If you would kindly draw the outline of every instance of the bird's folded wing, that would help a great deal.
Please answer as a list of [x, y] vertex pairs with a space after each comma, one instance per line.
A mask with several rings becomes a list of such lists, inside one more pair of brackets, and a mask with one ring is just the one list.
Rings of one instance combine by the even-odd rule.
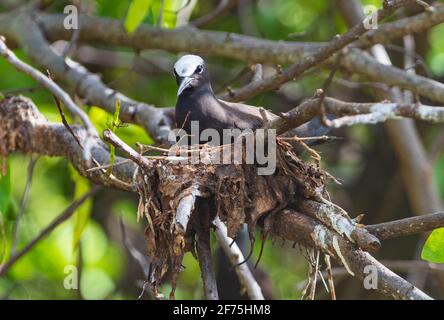
[[236, 103], [219, 100], [220, 102], [228, 112], [228, 113], [233, 119], [239, 129], [251, 129], [255, 130], [263, 126], [266, 121], [276, 119], [278, 116], [266, 110], [265, 109], [265, 114], [267, 118], [265, 120], [259, 108], [254, 106], [249, 105], [240, 103]]
[[[261, 127], [266, 120], [273, 120], [279, 117], [277, 115], [269, 111], [265, 110], [265, 114], [268, 119], [264, 119], [258, 107], [253, 106], [240, 103], [236, 103], [220, 100], [226, 107], [231, 115], [236, 118], [235, 122], [240, 129], [250, 128], [255, 129]], [[313, 118], [313, 119], [294, 129], [285, 134], [287, 136], [295, 135], [299, 137], [315, 137], [325, 135], [330, 131], [330, 128], [324, 126], [318, 118]], [[326, 116], [330, 119], [334, 117], [330, 115]], [[253, 121], [254, 125], [252, 127], [251, 125]]]

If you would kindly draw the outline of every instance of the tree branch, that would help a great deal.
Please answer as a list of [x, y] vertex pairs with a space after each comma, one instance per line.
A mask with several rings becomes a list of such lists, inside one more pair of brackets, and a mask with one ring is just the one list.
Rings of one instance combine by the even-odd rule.
[[[197, 231], [197, 245], [196, 245], [198, 260], [201, 272], [205, 296], [207, 300], [219, 300], [219, 296], [218, 291], [211, 250], [210, 243], [210, 224], [208, 224], [207, 217], [203, 217], [201, 216], [199, 220], [200, 221], [196, 221]], [[207, 211], [203, 213], [210, 213]]]
[[[408, 272], [413, 270], [418, 271], [431, 273], [438, 274], [444, 272], [444, 265], [422, 261], [414, 260], [384, 260], [380, 262], [385, 266], [393, 270], [401, 272]], [[343, 267], [336, 267], [331, 270], [333, 276], [335, 277], [348, 275], [348, 271]], [[296, 286], [299, 290], [307, 286], [308, 280], [300, 281]], [[321, 273], [324, 277], [328, 276], [328, 272], [325, 271]], [[318, 282], [322, 280], [319, 277], [317, 281]]]
[[242, 287], [245, 288], [248, 295], [251, 300], [264, 300], [264, 297], [261, 288], [255, 279], [248, 266], [244, 261], [244, 257], [241, 251], [237, 245], [232, 239], [228, 237], [227, 233], [227, 229], [224, 223], [217, 217], [214, 222], [216, 227], [215, 233], [219, 244], [229, 259], [239, 279], [239, 281]]
[[[364, 123], [369, 124], [373, 124], [393, 119], [408, 118], [425, 121], [433, 123], [440, 123], [444, 122], [444, 107], [440, 107], [424, 105], [384, 102], [367, 103], [347, 102], [329, 97], [325, 97], [323, 102], [326, 112], [340, 117], [328, 123], [333, 127], [339, 127], [347, 125], [352, 125]], [[298, 106], [283, 114], [278, 118], [274, 119], [267, 124], [266, 128], [276, 129], [278, 134], [284, 133], [305, 123], [311, 119], [319, 115], [320, 111], [319, 109], [320, 97], [316, 96], [303, 102]]]
[[331, 203], [326, 203], [322, 204], [318, 202], [310, 200], [304, 200], [299, 203], [298, 208], [303, 212], [319, 220], [326, 226], [344, 236], [352, 242], [356, 243], [358, 246], [364, 250], [372, 252], [379, 250], [381, 244], [380, 244], [379, 239], [357, 224], [345, 215], [344, 216], [345, 211], [341, 208]]
[[[293, 63], [300, 60], [305, 56], [311, 56], [325, 46], [325, 43], [300, 43], [284, 41], [278, 42], [224, 32], [202, 31], [191, 28], [182, 28], [171, 30], [153, 28], [145, 25], [141, 26], [132, 37], [125, 32], [122, 23], [108, 19], [80, 16], [81, 29], [80, 40], [86, 42], [97, 42], [110, 45], [131, 47], [138, 50], [158, 48], [174, 52], [190, 52], [200, 54], [207, 54], [227, 57], [245, 61], [249, 63], [264, 62], [283, 64]], [[366, 47], [379, 42], [386, 42], [410, 33], [420, 33], [444, 21], [444, 6], [436, 6], [434, 12], [428, 12], [382, 25], [375, 30], [370, 31], [357, 42], [357, 46], [361, 45]], [[386, 76], [378, 76], [379, 72], [374, 72], [376, 66], [391, 75], [389, 84], [411, 90], [413, 86], [404, 80], [405, 72], [395, 68], [388, 68], [373, 59], [366, 58], [364, 63], [360, 63], [359, 58], [365, 58], [365, 54], [359, 50], [351, 50], [344, 54], [341, 60], [341, 66], [346, 68], [353, 72], [367, 76], [371, 76], [379, 81], [385, 82]], [[70, 40], [72, 31], [63, 28], [64, 15], [39, 14], [38, 18], [39, 22], [43, 27], [47, 36], [53, 41], [61, 39]], [[428, 97], [434, 96], [436, 101], [442, 103], [444, 93], [443, 88], [438, 82], [428, 79], [424, 82], [424, 78], [414, 75], [409, 76], [423, 86], [413, 91]], [[11, 28], [11, 16], [0, 16], [0, 31], [4, 32]], [[433, 94], [423, 87], [433, 88]]]
[[24, 73], [30, 76], [35, 80], [41, 85], [49, 90], [53, 94], [62, 101], [65, 106], [70, 110], [70, 112], [78, 116], [92, 135], [98, 135], [96, 130], [86, 113], [74, 102], [68, 94], [53, 81], [50, 78], [34, 68], [20, 60], [12, 51], [8, 49], [3, 39], [0, 36], [0, 55], [4, 57], [11, 65], [19, 71]]
[[[351, 43], [357, 40], [360, 36], [368, 31], [364, 22], [362, 22], [357, 24], [346, 33], [335, 37], [323, 47], [316, 50], [310, 55], [303, 58], [302, 61], [295, 63], [288, 68], [276, 74], [276, 75], [265, 78], [259, 81], [252, 82], [242, 88], [231, 92], [222, 98], [237, 101], [243, 101], [255, 96], [263, 92], [272, 90], [287, 82], [295, 79], [300, 76], [306, 71], [315, 66], [320, 64]], [[392, 1], [382, 9], [378, 11], [376, 15], [377, 19], [381, 20], [390, 15], [398, 8], [412, 1], [410, 0]]]
[[379, 62], [366, 53], [365, 53], [358, 49], [352, 49], [347, 56], [347, 59], [343, 59], [341, 63], [342, 66], [351, 72], [361, 74], [366, 76], [373, 80], [379, 81], [392, 86], [396, 86], [413, 92], [439, 103], [444, 104], [444, 84], [434, 80], [418, 75], [409, 73], [396, 67]]
[[349, 273], [363, 280], [369, 275], [364, 271], [369, 266], [373, 266], [377, 271], [377, 285], [375, 290], [385, 295], [391, 296], [396, 299], [415, 300], [427, 300], [432, 298], [388, 269], [366, 252], [356, 248], [344, 239], [312, 218], [294, 211], [284, 210], [274, 216], [273, 225], [272, 229], [273, 233], [291, 241], [302, 243], [322, 250], [323, 252], [333, 256], [344, 264]]
[[[131, 191], [132, 175], [135, 169], [134, 164], [130, 162], [126, 162], [114, 168], [113, 173], [117, 179], [111, 179], [105, 174], [98, 170], [88, 171], [91, 167], [84, 158], [82, 149], [72, 135], [63, 124], [48, 122], [44, 116], [40, 114], [35, 105], [30, 100], [23, 97], [10, 97], [0, 101], [0, 155], [7, 155], [11, 152], [18, 151], [25, 153], [34, 153], [42, 155], [55, 156], [60, 156], [68, 159], [81, 174], [90, 180], [96, 183], [114, 187], [125, 190]], [[91, 141], [91, 154], [100, 164], [104, 165], [109, 163], [109, 152], [106, 145], [97, 137], [93, 137], [89, 136], [87, 130], [79, 126], [70, 126], [78, 139], [83, 143], [89, 138]], [[124, 159], [116, 157], [115, 161], [119, 162]]]
[[416, 234], [428, 232], [438, 228], [444, 227], [444, 211], [435, 213], [402, 219], [373, 225], [369, 225], [365, 227], [369, 232], [373, 234], [381, 240], [385, 240], [399, 237], [403, 237]]
[[[188, 52], [198, 54], [205, 54], [230, 58], [249, 63], [263, 63], [288, 64], [299, 60], [305, 55], [309, 55], [327, 44], [322, 42], [308, 42], [274, 41], [238, 34], [219, 31], [204, 31], [193, 28], [163, 29], [144, 25], [140, 26], [133, 36], [127, 34], [121, 22], [116, 20], [81, 15], [79, 16], [80, 34], [79, 41], [104, 44], [120, 47], [130, 47], [138, 50], [151, 49], [161, 49], [173, 52]], [[437, 5], [434, 12], [428, 12], [380, 25], [374, 30], [370, 30], [357, 41], [356, 45], [366, 47], [379, 43], [385, 43], [411, 33], [421, 33], [444, 21], [444, 5]], [[63, 27], [64, 14], [55, 14], [39, 13], [36, 18], [50, 41], [63, 40], [70, 41], [72, 31]], [[8, 25], [14, 17], [4, 13], [0, 18], [0, 29], [2, 33], [9, 29]], [[344, 59], [348, 59], [345, 54]]]

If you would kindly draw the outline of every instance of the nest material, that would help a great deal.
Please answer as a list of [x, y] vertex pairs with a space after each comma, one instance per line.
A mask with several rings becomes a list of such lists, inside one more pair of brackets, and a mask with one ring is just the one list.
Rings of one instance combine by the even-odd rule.
[[[195, 243], [195, 232], [192, 221], [199, 220], [211, 222], [216, 214], [227, 226], [229, 237], [235, 238], [243, 223], [247, 223], [250, 235], [253, 235], [258, 221], [288, 207], [293, 206], [301, 197], [315, 199], [325, 195], [325, 182], [329, 175], [316, 165], [301, 160], [293, 150], [292, 146], [286, 142], [278, 139], [276, 169], [274, 175], [262, 176], [257, 174], [258, 165], [237, 164], [191, 164], [175, 163], [166, 159], [156, 160], [156, 170], [139, 174], [137, 181], [140, 197], [138, 217], [146, 217], [148, 224], [145, 232], [148, 248], [148, 255], [152, 263], [150, 279], [155, 293], [165, 274], [170, 271], [172, 275], [172, 296], [174, 296], [175, 280], [182, 267], [181, 262], [185, 252], [190, 251], [194, 253]], [[191, 219], [187, 226], [181, 226], [175, 218], [180, 201], [190, 195], [196, 196], [196, 202], [205, 201], [210, 205], [193, 208]], [[217, 148], [201, 150], [201, 156], [212, 158], [221, 150]], [[202, 218], [203, 214], [209, 214], [211, 219]], [[206, 213], [201, 211], [213, 211]]]

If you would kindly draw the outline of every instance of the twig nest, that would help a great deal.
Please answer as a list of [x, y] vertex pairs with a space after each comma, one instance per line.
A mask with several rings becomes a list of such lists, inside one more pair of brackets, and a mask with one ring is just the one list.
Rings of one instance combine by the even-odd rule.
[[[145, 234], [148, 246], [148, 255], [152, 264], [151, 280], [155, 293], [167, 271], [171, 271], [173, 280], [172, 286], [174, 292], [176, 275], [180, 272], [183, 255], [187, 251], [195, 252], [195, 223], [210, 223], [216, 215], [227, 225], [229, 237], [235, 238], [242, 225], [246, 223], [252, 236], [257, 225], [265, 215], [269, 216], [285, 208], [293, 206], [301, 198], [316, 198], [325, 193], [325, 183], [328, 175], [316, 165], [301, 160], [289, 144], [283, 141], [278, 141], [276, 170], [273, 175], [263, 176], [257, 174], [258, 165], [236, 164], [216, 164], [208, 163], [186, 164], [168, 160], [169, 158], [155, 160], [155, 169], [144, 173], [141, 168], [136, 182], [140, 197], [138, 213], [138, 217], [146, 217], [148, 224]], [[221, 150], [215, 147], [204, 150], [206, 158], [215, 159]]]

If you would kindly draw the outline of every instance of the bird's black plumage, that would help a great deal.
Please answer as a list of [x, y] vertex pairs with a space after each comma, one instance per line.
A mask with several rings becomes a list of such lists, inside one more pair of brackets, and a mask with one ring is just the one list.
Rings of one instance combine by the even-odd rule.
[[[200, 57], [187, 55], [183, 57], [176, 63], [174, 71], [179, 88], [179, 92], [175, 110], [177, 127], [184, 129], [187, 133], [191, 133], [191, 121], [199, 121], [199, 131], [211, 128], [217, 130], [221, 135], [223, 129], [250, 129], [254, 130], [263, 126], [263, 118], [259, 110], [259, 108], [241, 103], [233, 103], [221, 100], [216, 97], [211, 87], [210, 76], [208, 71], [203, 61]], [[292, 133], [301, 136], [315, 136], [325, 134], [329, 128], [322, 126], [319, 120], [315, 119], [295, 129]], [[279, 116], [267, 111], [267, 117], [271, 120]], [[183, 58], [185, 60], [183, 64], [180, 63]], [[188, 57], [195, 57], [194, 60]], [[191, 62], [186, 61], [187, 57]]]

